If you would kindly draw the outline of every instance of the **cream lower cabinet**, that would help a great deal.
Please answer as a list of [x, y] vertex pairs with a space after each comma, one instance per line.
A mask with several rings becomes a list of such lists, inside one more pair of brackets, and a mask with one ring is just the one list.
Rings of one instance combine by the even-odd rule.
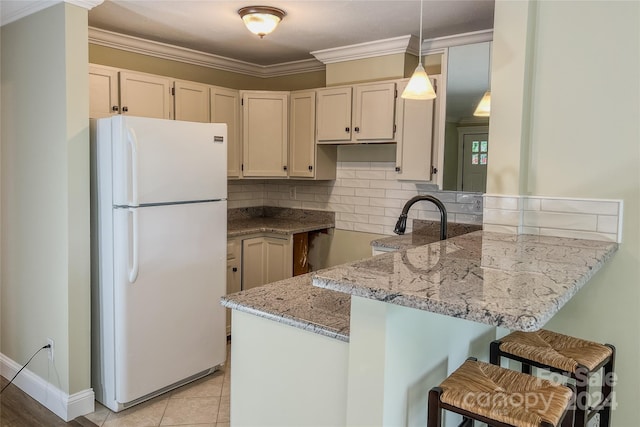
[[241, 168], [242, 158], [241, 153], [240, 126], [240, 96], [239, 91], [220, 87], [210, 87], [209, 98], [210, 96], [210, 122], [215, 123], [227, 123], [227, 176], [230, 178], [237, 178], [241, 177]]
[[251, 91], [242, 91], [241, 95], [242, 99], [242, 148], [243, 154], [242, 173], [243, 177], [287, 177], [288, 141], [288, 114], [289, 92]]
[[[396, 161], [397, 180], [432, 181], [433, 147], [436, 140], [436, 132], [434, 125], [437, 121], [439, 100], [408, 100], [397, 97], [397, 120], [398, 126]], [[403, 81], [398, 84], [398, 92], [402, 93], [408, 81]], [[437, 91], [437, 78], [431, 77], [432, 83]]]
[[244, 239], [242, 242], [242, 289], [246, 290], [272, 282], [292, 277], [293, 272], [291, 235], [284, 238], [267, 236]]
[[289, 177], [320, 180], [331, 180], [336, 178], [337, 145], [317, 145], [315, 140], [316, 122], [316, 91], [310, 90], [308, 91], [296, 91], [291, 93], [289, 124], [290, 128], [289, 153]]
[[[241, 239], [229, 239], [227, 242], [227, 273], [226, 290], [227, 294], [235, 293], [241, 291], [241, 278], [242, 273], [241, 269], [242, 257], [242, 243]], [[231, 334], [231, 310], [227, 308], [227, 314], [226, 325], [227, 335]]]

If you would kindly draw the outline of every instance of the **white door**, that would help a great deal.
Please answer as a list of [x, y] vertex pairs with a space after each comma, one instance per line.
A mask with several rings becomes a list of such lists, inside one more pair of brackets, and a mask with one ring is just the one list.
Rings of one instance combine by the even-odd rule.
[[113, 179], [114, 205], [132, 206], [151, 203], [163, 203], [181, 201], [227, 199], [226, 160], [226, 124], [199, 123], [137, 117], [113, 116]]
[[116, 209], [114, 214], [115, 228], [115, 281], [114, 292], [116, 401], [126, 403], [213, 367], [224, 362], [226, 354], [225, 311], [218, 301], [226, 291], [226, 201]]

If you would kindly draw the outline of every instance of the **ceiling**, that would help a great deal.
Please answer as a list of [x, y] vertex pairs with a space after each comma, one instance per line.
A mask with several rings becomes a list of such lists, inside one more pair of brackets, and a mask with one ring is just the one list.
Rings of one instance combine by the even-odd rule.
[[[412, 34], [418, 36], [420, 3], [416, 0], [303, 0], [289, 1], [271, 0], [252, 2], [240, 0], [231, 1], [215, 0], [107, 0], [89, 11], [89, 25], [96, 28], [164, 43], [260, 65], [271, 65], [314, 58], [309, 52]], [[494, 0], [425, 0], [423, 16], [423, 39], [439, 37], [493, 28]], [[287, 14], [277, 29], [262, 39], [246, 30], [237, 12], [242, 6], [267, 5], [283, 9]]]

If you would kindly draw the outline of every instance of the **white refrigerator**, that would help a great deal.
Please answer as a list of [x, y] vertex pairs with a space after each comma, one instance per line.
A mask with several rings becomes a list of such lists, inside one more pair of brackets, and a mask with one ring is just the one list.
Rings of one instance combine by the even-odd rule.
[[226, 339], [225, 312], [218, 300], [226, 293], [227, 129], [225, 124], [200, 123], [125, 116], [108, 117], [91, 122], [92, 144], [92, 386], [98, 401], [113, 411], [119, 411], [210, 373], [224, 364], [226, 356]]

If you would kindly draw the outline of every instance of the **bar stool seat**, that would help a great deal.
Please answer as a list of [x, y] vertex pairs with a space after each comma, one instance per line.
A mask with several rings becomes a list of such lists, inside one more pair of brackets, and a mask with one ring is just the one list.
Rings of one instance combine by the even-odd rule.
[[[583, 427], [596, 413], [600, 413], [600, 425], [604, 427], [610, 425], [610, 407], [612, 396], [612, 389], [615, 349], [612, 345], [605, 345], [546, 330], [541, 330], [533, 332], [521, 332], [517, 331], [491, 343], [490, 356], [491, 363], [499, 366], [501, 357], [518, 361], [522, 363], [522, 372], [530, 374], [532, 366], [559, 373], [576, 381], [577, 398], [576, 427]], [[592, 408], [587, 405], [589, 377], [603, 367], [602, 398], [600, 402]]]
[[574, 393], [571, 388], [546, 380], [472, 359], [468, 359], [439, 386], [432, 389], [429, 394], [428, 427], [441, 427], [442, 409], [462, 414], [465, 425], [473, 425], [471, 420], [477, 420], [497, 427], [512, 426], [520, 427], [561, 426], [573, 426], [573, 412], [571, 404]]

